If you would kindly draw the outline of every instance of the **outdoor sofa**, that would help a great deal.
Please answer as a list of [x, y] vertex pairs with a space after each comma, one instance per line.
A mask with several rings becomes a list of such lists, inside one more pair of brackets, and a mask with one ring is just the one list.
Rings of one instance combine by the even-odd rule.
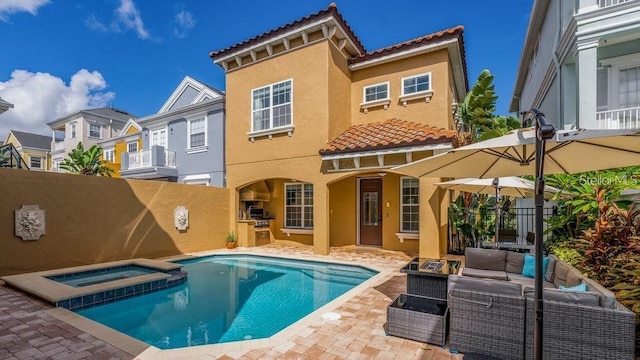
[[[477, 353], [502, 359], [533, 359], [534, 307], [534, 278], [522, 275], [525, 261], [525, 254], [501, 250], [469, 248], [465, 252], [465, 267], [456, 275], [448, 276], [448, 302], [450, 317], [450, 349], [466, 353]], [[551, 255], [545, 273], [543, 297], [544, 301], [543, 350], [544, 359], [634, 359], [635, 314], [617, 302], [614, 294], [593, 280], [589, 279], [567, 263]], [[562, 290], [559, 287], [586, 287], [586, 291]]]

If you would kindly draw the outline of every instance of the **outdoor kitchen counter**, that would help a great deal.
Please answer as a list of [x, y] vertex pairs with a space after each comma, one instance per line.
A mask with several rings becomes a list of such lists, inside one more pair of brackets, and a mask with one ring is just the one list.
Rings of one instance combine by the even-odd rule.
[[[271, 242], [272, 236], [269, 227], [263, 227], [255, 228], [255, 220], [251, 219], [242, 219], [237, 221], [237, 227], [238, 245], [241, 247], [253, 247], [259, 245], [264, 245], [264, 243]], [[256, 238], [260, 239], [257, 242]]]

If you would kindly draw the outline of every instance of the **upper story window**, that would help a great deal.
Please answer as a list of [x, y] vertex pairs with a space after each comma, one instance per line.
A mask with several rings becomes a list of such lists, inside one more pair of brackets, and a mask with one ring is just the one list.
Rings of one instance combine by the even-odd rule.
[[292, 79], [273, 84], [260, 88], [252, 90], [252, 118], [251, 131], [254, 132], [284, 127], [292, 125]]
[[105, 149], [103, 155], [104, 160], [113, 163], [115, 162], [115, 153], [114, 148], [108, 148], [110, 149]]
[[70, 132], [71, 138], [76, 138], [77, 136], [77, 122], [76, 124], [75, 122], [70, 124]]
[[292, 228], [313, 229], [313, 184], [303, 183], [292, 183], [288, 184], [285, 184], [285, 228]]
[[131, 142], [127, 144], [127, 152], [132, 153], [137, 153], [138, 151], [138, 145], [137, 141], [135, 142]]
[[89, 131], [88, 136], [94, 138], [101, 138], [101, 126], [97, 124], [89, 124]]
[[419, 183], [418, 179], [410, 177], [402, 177], [401, 180], [401, 232], [419, 232]]
[[390, 103], [389, 90], [389, 82], [382, 83], [366, 86], [363, 89], [363, 103], [359, 104], [361, 108], [366, 114], [371, 107], [383, 106], [386, 111]]
[[30, 158], [30, 168], [33, 169], [42, 169], [42, 157], [32, 156]]
[[164, 147], [166, 150], [167, 146], [167, 131], [166, 127], [161, 129], [151, 131], [150, 144], [150, 148], [155, 145]]
[[372, 102], [378, 100], [384, 100], [389, 98], [389, 82], [386, 83], [378, 84], [364, 87], [364, 97], [363, 102]]
[[188, 148], [194, 148], [203, 147], [207, 145], [207, 126], [205, 117], [199, 117], [188, 121]]
[[431, 73], [405, 78], [402, 79], [403, 87], [402, 95], [405, 95], [431, 90]]
[[402, 92], [399, 98], [402, 102], [402, 106], [406, 106], [409, 100], [422, 99], [424, 98], [426, 102], [429, 102], [433, 94], [431, 77], [431, 73], [425, 73], [402, 78]]

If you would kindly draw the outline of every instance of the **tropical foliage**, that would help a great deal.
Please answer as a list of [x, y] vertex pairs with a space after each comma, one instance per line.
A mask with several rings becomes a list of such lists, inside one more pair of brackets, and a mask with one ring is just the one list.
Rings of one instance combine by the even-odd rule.
[[521, 121], [516, 116], [498, 116], [494, 114], [498, 97], [495, 91], [495, 87], [493, 83], [495, 77], [489, 71], [485, 69], [480, 74], [472, 89], [466, 96], [463, 102], [459, 104], [457, 112], [458, 118], [463, 126], [461, 135], [463, 144], [468, 144], [501, 136], [514, 129], [521, 128]]
[[60, 168], [68, 172], [83, 175], [106, 176], [110, 177], [114, 170], [106, 165], [106, 161], [101, 159], [102, 149], [96, 145], [94, 145], [86, 151], [81, 141], [79, 142], [76, 148], [71, 150], [67, 159], [66, 157], [60, 165]]

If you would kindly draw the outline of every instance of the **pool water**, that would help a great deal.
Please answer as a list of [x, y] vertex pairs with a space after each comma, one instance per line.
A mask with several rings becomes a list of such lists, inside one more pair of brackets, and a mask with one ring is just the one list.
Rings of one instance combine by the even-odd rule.
[[300, 319], [375, 275], [375, 271], [356, 266], [282, 259], [247, 255], [219, 255], [181, 262], [184, 270], [188, 272], [188, 281], [181, 286], [79, 311], [82, 315], [161, 349], [166, 349], [270, 337]]
[[102, 283], [134, 277], [159, 272], [157, 270], [135, 265], [126, 265], [128, 266], [123, 266], [106, 269], [95, 270], [84, 272], [52, 276], [48, 278], [64, 284], [75, 287], [82, 287]]

